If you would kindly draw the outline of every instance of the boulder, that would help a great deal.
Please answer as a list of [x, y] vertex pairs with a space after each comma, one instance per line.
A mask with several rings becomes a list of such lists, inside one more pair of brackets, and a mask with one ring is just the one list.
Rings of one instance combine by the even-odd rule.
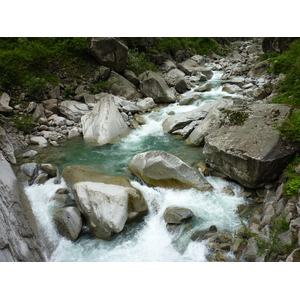
[[156, 105], [156, 104], [153, 99], [154, 98], [148, 97], [137, 101], [136, 105], [140, 110], [144, 112], [149, 110], [155, 107]]
[[194, 214], [190, 209], [179, 207], [171, 206], [166, 209], [164, 213], [164, 219], [166, 223], [171, 224], [181, 224], [186, 221], [190, 219], [194, 216]]
[[51, 164], [49, 163], [45, 164], [41, 164], [40, 167], [43, 171], [51, 177], [56, 177], [57, 175], [57, 168]]
[[0, 98], [0, 113], [9, 113], [13, 111], [13, 108], [9, 106], [10, 100], [11, 100], [9, 95], [7, 93], [3, 93]]
[[131, 131], [124, 121], [114, 101], [114, 95], [107, 95], [100, 100], [94, 107], [92, 111], [87, 115], [83, 116], [81, 120], [82, 122], [82, 130], [83, 136], [85, 140], [94, 140], [100, 145], [112, 143], [125, 136]]
[[80, 234], [82, 226], [82, 220], [80, 212], [78, 208], [76, 207], [64, 207], [62, 208], [57, 209], [54, 211], [53, 220], [55, 225], [58, 232], [61, 236], [65, 237], [70, 240], [73, 241], [77, 240]]
[[107, 81], [109, 77], [111, 72], [110, 68], [103, 66], [99, 66], [98, 70], [95, 71], [95, 74], [94, 81], [97, 82], [100, 80], [103, 81]]
[[192, 110], [185, 113], [181, 113], [181, 114], [170, 117], [165, 120], [162, 125], [165, 132], [171, 133], [179, 129], [182, 129], [193, 121], [202, 120], [206, 117], [210, 110], [213, 105], [216, 105], [212, 102], [203, 105], [198, 108]]
[[124, 77], [113, 71], [112, 71], [110, 76], [107, 82], [108, 82], [108, 87], [109, 89], [113, 95], [125, 97], [127, 99], [134, 99], [139, 98], [142, 96], [141, 95], [137, 90], [136, 86]]
[[59, 112], [58, 107], [58, 100], [56, 99], [50, 99], [46, 100], [42, 101], [42, 102], [44, 109], [51, 111], [55, 114], [57, 114]]
[[242, 92], [242, 90], [238, 85], [234, 84], [227, 84], [227, 83], [223, 85], [222, 90], [224, 92], [228, 92], [226, 93], [232, 94]]
[[205, 76], [206, 76], [207, 80], [211, 79], [213, 76], [213, 71], [203, 66], [201, 66], [193, 59], [188, 59], [183, 62], [179, 64], [178, 63], [178, 68], [182, 71], [187, 75], [192, 76], [197, 75], [201, 73]]
[[203, 92], [210, 91], [213, 87], [211, 83], [206, 83], [198, 87], [193, 91], [197, 92]]
[[33, 150], [28, 150], [30, 151], [26, 151], [22, 156], [24, 158], [31, 158], [37, 155], [39, 153], [37, 151]]
[[205, 57], [204, 57], [200, 55], [195, 55], [190, 58], [195, 61], [196, 61], [198, 65], [203, 66], [205, 66], [206, 61]]
[[185, 78], [180, 78], [176, 81], [175, 88], [178, 93], [184, 93], [189, 90], [190, 90], [190, 88]]
[[172, 68], [174, 69], [169, 70], [165, 77], [167, 82], [170, 86], [174, 86], [177, 80], [183, 77], [184, 79], [185, 73], [180, 70], [176, 68]]
[[150, 151], [138, 154], [133, 157], [128, 166], [129, 170], [148, 184], [153, 186], [182, 189], [194, 188], [201, 191], [211, 191], [213, 188], [200, 173], [186, 164], [177, 157], [165, 151]]
[[150, 71], [146, 71], [139, 76], [141, 93], [147, 97], [149, 97], [153, 98], [156, 103], [164, 102], [166, 103], [175, 102], [176, 98], [174, 94], [170, 88], [167, 85], [163, 78], [157, 73]]
[[77, 127], [73, 127], [68, 133], [68, 139], [71, 139], [75, 137], [81, 136], [81, 134], [78, 129]]
[[14, 149], [12, 144], [7, 135], [5, 130], [1, 127], [0, 128], [0, 153], [3, 152], [4, 157], [11, 163], [15, 164], [16, 162], [16, 158], [14, 154]]
[[47, 147], [47, 141], [44, 137], [40, 136], [34, 136], [30, 138], [30, 143], [34, 145], [37, 145], [42, 148]]
[[32, 118], [36, 121], [37, 121], [41, 118], [46, 118], [43, 105], [41, 104], [37, 104], [37, 105], [32, 115]]
[[267, 61], [260, 61], [262, 62], [258, 62], [249, 72], [247, 77], [258, 78], [266, 74], [268, 69], [270, 66], [269, 62]]
[[10, 165], [0, 151], [0, 236], [0, 262], [10, 261], [37, 262], [44, 261], [46, 260], [44, 252], [45, 242], [39, 234], [37, 224], [28, 199], [20, 182], [16, 177]]
[[67, 117], [75, 122], [80, 122], [80, 120], [82, 116], [87, 114], [90, 112], [87, 104], [76, 101], [71, 100], [67, 100], [60, 103], [59, 109], [60, 113]]
[[127, 64], [128, 51], [128, 47], [124, 44], [115, 38], [111, 37], [95, 37], [87, 39], [89, 48], [89, 53], [97, 60], [99, 64], [107, 67], [112, 69], [117, 72], [121, 73], [124, 72]]
[[132, 187], [129, 180], [124, 177], [109, 176], [95, 173], [88, 171], [78, 166], [69, 166], [63, 169], [62, 175], [73, 193], [78, 207], [87, 220], [89, 228], [96, 237], [109, 240], [114, 234], [122, 230], [126, 222], [138, 221], [148, 213], [148, 206], [140, 191]]
[[38, 165], [35, 163], [25, 163], [20, 166], [20, 173], [18, 174], [18, 178], [19, 178], [21, 182], [28, 182], [29, 185], [32, 185], [38, 174]]
[[213, 102], [212, 103], [210, 109], [209, 108], [208, 113], [206, 116], [203, 121], [202, 120], [196, 128], [192, 131], [186, 141], [188, 145], [195, 146], [200, 146], [204, 144], [204, 140], [205, 136], [212, 132], [216, 131], [221, 125], [223, 121], [223, 114], [221, 111], [225, 109], [227, 106], [232, 105], [232, 101], [230, 100], [221, 100]]
[[139, 80], [133, 71], [129, 70], [125, 70], [124, 75], [124, 77], [128, 80], [133, 84], [138, 87], [140, 83]]
[[281, 124], [288, 117], [291, 112], [291, 108], [287, 106], [278, 104], [254, 104], [241, 107], [235, 106], [222, 111], [223, 115], [223, 126], [217, 130], [209, 133], [205, 138], [205, 144], [203, 152], [211, 169], [222, 175], [238, 182], [242, 185], [251, 188], [258, 188], [273, 182], [279, 175], [293, 156], [295, 151], [292, 146], [288, 147], [286, 143], [282, 141], [278, 132], [275, 128], [275, 124]]

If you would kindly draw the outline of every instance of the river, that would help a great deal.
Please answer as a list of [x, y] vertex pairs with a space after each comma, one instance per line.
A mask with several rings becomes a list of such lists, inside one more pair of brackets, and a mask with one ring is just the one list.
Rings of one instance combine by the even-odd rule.
[[[84, 165], [88, 170], [114, 176], [124, 176], [129, 178], [133, 186], [141, 191], [149, 206], [149, 213], [141, 223], [126, 225], [123, 231], [117, 235], [110, 241], [106, 241], [94, 238], [85, 228], [83, 235], [75, 242], [69, 241], [59, 235], [56, 231], [51, 217], [56, 205], [51, 199], [57, 189], [67, 186], [61, 177], [57, 185], [53, 178], [42, 185], [36, 184], [24, 187], [40, 227], [55, 249], [47, 261], [72, 262], [177, 262], [205, 262], [208, 249], [205, 242], [194, 242], [189, 237], [196, 231], [206, 229], [212, 225], [216, 225], [219, 230], [228, 230], [232, 233], [241, 226], [240, 219], [236, 212], [238, 206], [244, 203], [244, 199], [238, 196], [242, 190], [240, 186], [215, 177], [206, 177], [214, 188], [214, 192], [201, 192], [193, 189], [187, 190], [181, 190], [158, 188], [153, 188], [141, 183], [128, 172], [127, 165], [135, 154], [151, 150], [162, 150], [167, 151], [177, 156], [191, 166], [195, 167], [196, 163], [203, 160], [202, 148], [187, 146], [183, 140], [163, 131], [162, 126], [163, 121], [170, 116], [170, 112], [181, 113], [189, 111], [198, 107], [208, 101], [217, 101], [228, 94], [221, 91], [220, 80], [222, 72], [215, 72], [213, 77], [210, 81], [213, 85], [213, 90], [201, 93], [201, 100], [197, 100], [194, 104], [181, 106], [176, 103], [166, 106], [145, 115], [146, 124], [141, 126], [119, 142], [111, 145], [99, 146], [84, 142], [82, 138], [63, 142], [60, 147], [51, 147], [51, 163], [57, 167], [60, 173], [66, 165]], [[167, 230], [163, 215], [166, 208], [173, 205], [188, 208], [195, 214], [191, 226], [179, 234], [172, 234]], [[222, 192], [223, 188], [229, 185], [233, 190], [236, 196], [231, 196]], [[196, 93], [192, 90], [186, 94]]]

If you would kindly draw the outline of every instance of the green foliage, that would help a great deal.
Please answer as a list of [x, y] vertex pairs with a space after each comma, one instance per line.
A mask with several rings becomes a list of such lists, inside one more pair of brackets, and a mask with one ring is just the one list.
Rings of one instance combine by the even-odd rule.
[[284, 254], [291, 250], [292, 245], [284, 245], [280, 239], [279, 235], [289, 230], [289, 223], [286, 219], [286, 214], [282, 213], [279, 219], [271, 218], [271, 221], [269, 229], [269, 240], [265, 240], [256, 233], [255, 233], [249, 228], [246, 225], [243, 221], [241, 221], [243, 228], [243, 234], [238, 236], [241, 238], [245, 238], [250, 239], [252, 236], [257, 243], [258, 247], [258, 255], [260, 256], [266, 254], [267, 260], [271, 260], [275, 258], [280, 254]]
[[79, 55], [83, 56], [87, 48], [87, 46], [85, 38], [58, 38], [52, 37], [30, 38], [23, 37], [25, 38], [0, 38], [0, 85], [4, 89], [10, 89], [16, 86], [24, 86], [27, 82], [31, 81], [33, 77], [42, 77], [49, 81], [55, 71], [58, 71], [63, 63], [68, 63], [69, 57], [76, 57]]
[[16, 127], [19, 129], [17, 130], [23, 131], [25, 134], [30, 133], [37, 124], [32, 118], [32, 117], [26, 115], [14, 114], [11, 119]]
[[127, 64], [127, 68], [135, 73], [136, 76], [138, 76], [142, 73], [148, 70], [150, 70], [155, 72], [159, 71], [158, 70], [153, 63], [149, 62], [146, 58], [146, 54], [144, 52], [140, 53], [135, 49], [129, 49], [128, 53], [129, 52]]
[[90, 84], [90, 86], [89, 86], [91, 89], [93, 94], [97, 94], [103, 92], [105, 92], [107, 90], [108, 86], [108, 82], [107, 81], [103, 81], [101, 80], [99, 81], [95, 84]]
[[26, 88], [27, 94], [31, 99], [40, 101], [44, 100], [43, 97], [47, 84], [46, 80], [43, 78], [36, 77], [32, 77], [27, 81], [25, 82], [24, 87]]
[[282, 103], [300, 106], [300, 40], [295, 40], [290, 46], [289, 50], [286, 51], [282, 54], [272, 58], [270, 60], [273, 66], [271, 70], [273, 72], [276, 74], [283, 73], [287, 77], [280, 84], [278, 91], [280, 94], [279, 96], [274, 98], [273, 103]]
[[189, 49], [191, 55], [196, 54], [209, 54], [210, 50], [220, 55], [225, 55], [225, 48], [219, 45], [216, 41], [211, 38], [207, 37], [164, 37], [162, 38], [157, 38], [158, 41], [157, 48], [158, 51], [167, 53], [171, 53], [171, 55], [175, 56], [175, 54], [178, 50], [182, 50]]
[[65, 97], [69, 97], [75, 95], [75, 93], [74, 89], [73, 89], [70, 87], [65, 87], [64, 89], [64, 93]]
[[299, 164], [300, 164], [300, 158], [297, 154], [296, 156], [292, 162], [286, 167], [285, 171], [285, 175], [284, 176], [289, 179], [288, 180], [284, 185], [284, 192], [286, 196], [297, 196], [300, 188], [300, 177], [298, 173], [294, 170], [294, 167]]
[[294, 142], [296, 141], [300, 141], [300, 112], [299, 110], [297, 111], [292, 113], [282, 124], [282, 125], [277, 126], [276, 129], [279, 130], [281, 135], [287, 137], [290, 141]]

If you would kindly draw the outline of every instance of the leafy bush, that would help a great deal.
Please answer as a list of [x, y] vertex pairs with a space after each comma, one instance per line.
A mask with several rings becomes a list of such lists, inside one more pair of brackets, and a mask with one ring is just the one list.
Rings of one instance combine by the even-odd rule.
[[14, 114], [11, 119], [16, 127], [18, 128], [18, 130], [22, 131], [26, 134], [30, 133], [37, 124], [33, 119], [32, 117], [26, 115]]
[[147, 62], [146, 55], [144, 52], [140, 53], [135, 49], [129, 49], [128, 53], [129, 52], [127, 64], [127, 68], [135, 73], [136, 76], [138, 76], [142, 73], [148, 70], [150, 70], [155, 72], [159, 71], [158, 70], [154, 64], [148, 61]]
[[286, 167], [285, 172], [285, 177], [289, 179], [288, 180], [284, 185], [284, 192], [286, 196], [297, 196], [300, 188], [300, 177], [298, 173], [294, 170], [294, 167], [299, 164], [300, 164], [300, 157], [297, 155], [291, 163]]
[[276, 127], [277, 130], [279, 130], [281, 135], [287, 137], [290, 141], [294, 142], [296, 141], [300, 141], [300, 112], [299, 110], [295, 112], [294, 112], [284, 121], [282, 125]]
[[44, 93], [46, 89], [47, 83], [45, 79], [43, 78], [36, 77], [32, 77], [32, 78], [25, 82], [24, 86], [25, 86], [27, 93], [27, 94], [31, 99], [40, 101], [44, 100], [43, 97]]
[[101, 79], [98, 83], [94, 84], [90, 84], [90, 88], [91, 88], [93, 94], [97, 94], [101, 92], [105, 92], [107, 90], [108, 86], [108, 82], [107, 81], [103, 81]]

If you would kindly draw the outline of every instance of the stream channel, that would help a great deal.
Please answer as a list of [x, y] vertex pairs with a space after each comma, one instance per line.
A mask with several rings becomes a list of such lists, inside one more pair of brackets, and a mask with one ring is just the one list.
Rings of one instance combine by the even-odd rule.
[[[207, 101], [216, 101], [229, 94], [222, 92], [221, 81], [221, 72], [216, 71], [210, 81], [214, 87], [211, 91], [201, 93], [201, 99], [197, 100], [194, 104], [181, 106], [176, 103], [168, 105], [144, 115], [147, 123], [130, 132], [132, 133], [117, 143], [101, 146], [84, 142], [82, 138], [71, 139], [60, 143], [60, 147], [49, 147], [47, 155], [52, 158], [50, 162], [58, 168], [59, 172], [67, 165], [84, 165], [88, 170], [112, 176], [123, 176], [129, 178], [133, 186], [142, 192], [149, 206], [149, 213], [140, 224], [127, 224], [123, 231], [115, 236], [111, 241], [105, 241], [94, 237], [86, 231], [76, 242], [72, 242], [62, 237], [57, 233], [52, 220], [52, 212], [57, 206], [51, 199], [57, 189], [67, 186], [61, 177], [58, 184], [52, 179], [41, 185], [36, 184], [24, 187], [30, 201], [39, 226], [52, 245], [54, 249], [47, 261], [91, 262], [205, 262], [207, 251], [206, 242], [194, 242], [190, 238], [194, 231], [206, 229], [215, 224], [219, 230], [228, 230], [233, 232], [242, 226], [237, 212], [237, 206], [244, 203], [244, 198], [237, 196], [231, 196], [221, 192], [224, 187], [229, 185], [238, 196], [243, 189], [238, 185], [212, 176], [206, 178], [214, 187], [214, 192], [201, 192], [194, 189], [184, 190], [157, 188], [150, 187], [133, 177], [127, 169], [127, 165], [135, 154], [151, 150], [163, 150], [175, 155], [192, 167], [198, 162], [204, 160], [201, 147], [189, 147], [183, 140], [164, 132], [162, 128], [163, 121], [170, 116], [169, 112], [173, 111], [177, 114], [186, 112], [198, 107]], [[165, 209], [170, 206], [178, 206], [189, 208], [195, 215], [191, 226], [179, 235], [172, 234], [167, 229], [163, 216]], [[192, 88], [187, 94], [197, 93]]]

